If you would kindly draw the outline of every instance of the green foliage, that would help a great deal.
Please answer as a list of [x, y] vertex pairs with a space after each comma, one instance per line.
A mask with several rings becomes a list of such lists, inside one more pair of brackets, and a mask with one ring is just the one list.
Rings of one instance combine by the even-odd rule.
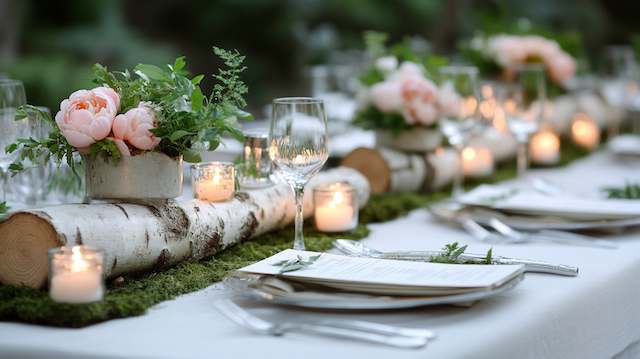
[[12, 153], [17, 152], [17, 158], [9, 167], [10, 173], [15, 174], [25, 169], [25, 161], [27, 160], [31, 163], [39, 165], [48, 163], [51, 159], [59, 163], [66, 161], [66, 162], [79, 179], [76, 169], [76, 163], [73, 155], [76, 149], [70, 145], [59, 130], [57, 125], [48, 112], [45, 112], [34, 106], [26, 105], [17, 109], [16, 116], [16, 120], [21, 120], [28, 116], [33, 115], [40, 119], [49, 123], [53, 129], [49, 134], [49, 136], [43, 139], [25, 138], [18, 138], [16, 142], [5, 147], [5, 153]]
[[161, 140], [158, 150], [172, 157], [183, 155], [187, 162], [200, 162], [200, 156], [197, 149], [199, 144], [206, 144], [209, 150], [215, 150], [219, 143], [222, 135], [229, 134], [238, 139], [242, 140], [242, 133], [236, 128], [238, 120], [251, 120], [251, 115], [239, 109], [245, 106], [244, 96], [248, 91], [248, 87], [240, 80], [240, 75], [246, 68], [242, 65], [245, 58], [236, 51], [229, 51], [214, 47], [213, 52], [223, 60], [225, 68], [219, 69], [219, 73], [213, 76], [218, 82], [209, 96], [205, 96], [200, 84], [204, 76], [200, 75], [190, 78], [186, 69], [186, 62], [184, 57], [177, 58], [172, 65], [161, 67], [149, 64], [140, 64], [135, 67], [132, 75], [129, 71], [119, 72], [109, 72], [107, 68], [97, 63], [94, 67], [96, 84], [109, 86], [117, 91], [121, 97], [122, 113], [142, 102], [150, 104], [160, 115], [157, 129], [150, 130]]
[[466, 250], [468, 245], [460, 246], [458, 242], [452, 242], [454, 243], [447, 244], [442, 248], [442, 252], [440, 255], [429, 258], [429, 262], [439, 263], [454, 264], [492, 264], [493, 258], [492, 249], [490, 248], [482, 262], [480, 263], [476, 261], [466, 261], [459, 258]]
[[295, 271], [306, 268], [312, 264], [320, 258], [321, 254], [313, 256], [310, 256], [306, 259], [299, 255], [294, 258], [277, 262], [271, 265], [281, 267], [279, 271], [280, 274]]
[[96, 156], [103, 156], [108, 159], [112, 159], [116, 161], [121, 159], [122, 155], [116, 146], [115, 142], [109, 139], [104, 139], [93, 143], [90, 147], [90, 155], [95, 157]]
[[4, 202], [0, 202], [0, 221], [4, 220], [8, 211], [9, 211], [9, 206], [3, 201]]
[[621, 187], [606, 187], [601, 190], [607, 195], [607, 198], [614, 199], [624, 199], [635, 200], [640, 199], [640, 183], [625, 183], [625, 185]]

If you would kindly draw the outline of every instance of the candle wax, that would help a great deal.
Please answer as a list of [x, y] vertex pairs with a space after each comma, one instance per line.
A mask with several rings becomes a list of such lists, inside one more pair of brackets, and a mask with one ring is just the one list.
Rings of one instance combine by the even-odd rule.
[[196, 194], [198, 199], [207, 201], [216, 202], [225, 201], [231, 198], [233, 194], [234, 190], [233, 182], [232, 184], [230, 179], [229, 181], [230, 183], [224, 184], [223, 180], [216, 181], [214, 180], [204, 180], [196, 183]]
[[546, 164], [548, 165], [557, 163], [560, 159], [560, 139], [555, 133], [548, 131], [543, 131], [533, 136], [530, 145], [530, 155], [532, 162], [539, 164]]
[[466, 147], [462, 152], [463, 170], [464, 175], [470, 177], [486, 177], [492, 174], [493, 172], [494, 163], [493, 158], [489, 150], [485, 148]]
[[56, 273], [51, 280], [50, 285], [50, 298], [57, 302], [72, 303], [88, 303], [101, 300], [103, 296], [102, 275], [98, 271], [88, 270], [76, 272], [73, 271]]
[[341, 232], [353, 229], [355, 225], [353, 213], [354, 212], [352, 207], [346, 204], [334, 206], [323, 206], [315, 209], [315, 220], [317, 229], [324, 232]]

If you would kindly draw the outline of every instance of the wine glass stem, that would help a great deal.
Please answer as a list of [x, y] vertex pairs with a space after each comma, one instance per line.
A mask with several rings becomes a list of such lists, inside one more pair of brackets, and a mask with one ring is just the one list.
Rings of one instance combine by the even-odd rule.
[[462, 148], [457, 148], [460, 146], [456, 146], [458, 158], [459, 167], [455, 173], [453, 180], [452, 189], [452, 195], [454, 199], [464, 193], [464, 168], [463, 163]]
[[303, 214], [304, 200], [304, 186], [294, 186], [293, 189], [295, 197], [296, 206], [295, 223], [295, 233], [294, 240], [293, 249], [298, 250], [305, 250], [305, 246], [303, 232], [303, 224], [304, 218]]
[[526, 172], [528, 168], [528, 139], [523, 139], [518, 141], [517, 156], [517, 176], [523, 176]]

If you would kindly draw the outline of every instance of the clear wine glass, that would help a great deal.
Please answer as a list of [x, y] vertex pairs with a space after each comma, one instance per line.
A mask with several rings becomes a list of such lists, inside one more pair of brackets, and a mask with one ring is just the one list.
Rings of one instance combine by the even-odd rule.
[[6, 200], [8, 183], [7, 182], [8, 178], [7, 174], [8, 166], [12, 163], [15, 158], [15, 154], [5, 154], [5, 148], [6, 146], [16, 141], [18, 137], [28, 137], [28, 118], [20, 121], [15, 121], [15, 117], [17, 108], [26, 104], [26, 99], [24, 87], [22, 81], [4, 78], [0, 78], [0, 173], [2, 177], [2, 191], [0, 201]]
[[[633, 47], [626, 45], [616, 45], [606, 47], [605, 75], [601, 87], [601, 92], [605, 100], [611, 106], [623, 112], [625, 116], [636, 116], [639, 109], [640, 85], [640, 70], [636, 62], [635, 53]], [[609, 123], [608, 133], [611, 138], [618, 134], [620, 122]], [[634, 118], [632, 123], [635, 132], [639, 122]], [[615, 120], [615, 115], [611, 117]]]
[[293, 97], [274, 99], [269, 141], [269, 153], [277, 174], [292, 187], [295, 196], [296, 206], [294, 249], [301, 250], [305, 249], [303, 234], [303, 208], [304, 186], [314, 175], [318, 173], [328, 159], [328, 139], [326, 114], [323, 101], [315, 98]]
[[478, 131], [481, 126], [481, 122], [478, 115], [478, 98], [477, 79], [478, 71], [476, 67], [454, 65], [440, 68], [441, 94], [443, 101], [443, 115], [440, 123], [443, 134], [447, 137], [450, 144], [458, 151], [460, 168], [456, 173], [453, 183], [452, 194], [454, 197], [463, 193], [463, 186], [464, 178], [462, 160], [462, 152], [472, 136]]
[[517, 163], [517, 172], [520, 177], [528, 170], [528, 145], [531, 135], [538, 131], [543, 120], [546, 103], [546, 95], [545, 74], [543, 65], [539, 64], [525, 64], [515, 67], [513, 72], [515, 75], [514, 82], [503, 85], [501, 97], [501, 107], [505, 114], [509, 130], [514, 136], [518, 142]]

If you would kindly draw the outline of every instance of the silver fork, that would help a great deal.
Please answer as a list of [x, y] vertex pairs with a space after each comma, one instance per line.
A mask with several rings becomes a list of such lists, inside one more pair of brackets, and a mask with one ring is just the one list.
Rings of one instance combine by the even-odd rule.
[[326, 320], [302, 323], [287, 322], [273, 323], [254, 316], [227, 298], [218, 301], [214, 304], [221, 314], [238, 324], [256, 333], [278, 336], [283, 335], [287, 332], [296, 330], [316, 334], [359, 340], [401, 348], [420, 348], [425, 346], [431, 338], [435, 337], [432, 331], [426, 330], [406, 328], [399, 328], [382, 324], [360, 321], [334, 321]]
[[609, 241], [596, 239], [588, 236], [572, 233], [553, 230], [543, 230], [535, 233], [521, 232], [511, 227], [502, 221], [496, 218], [491, 218], [489, 221], [489, 225], [501, 234], [512, 239], [513, 241], [522, 243], [530, 241], [545, 241], [573, 245], [612, 249], [617, 248], [617, 245]]

